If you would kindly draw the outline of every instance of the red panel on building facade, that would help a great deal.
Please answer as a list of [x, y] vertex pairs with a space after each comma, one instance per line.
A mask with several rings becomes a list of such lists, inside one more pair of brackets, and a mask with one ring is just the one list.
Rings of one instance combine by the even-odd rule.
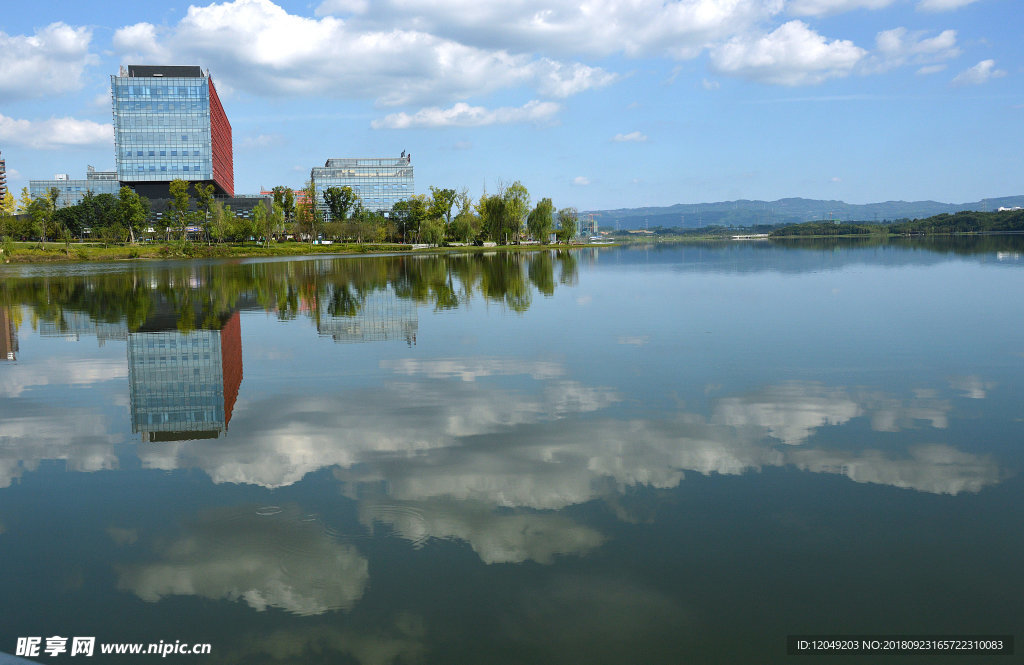
[[214, 182], [230, 197], [234, 197], [233, 162], [232, 135], [231, 125], [228, 120], [215, 88], [212, 77], [209, 77], [209, 90], [212, 152], [212, 173]]

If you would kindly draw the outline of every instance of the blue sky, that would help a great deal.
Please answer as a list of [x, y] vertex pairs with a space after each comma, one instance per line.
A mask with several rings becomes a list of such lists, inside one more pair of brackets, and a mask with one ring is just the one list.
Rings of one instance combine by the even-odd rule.
[[7, 161], [9, 186], [16, 193], [32, 179], [114, 167], [108, 76], [122, 64], [197, 64], [210, 70], [233, 127], [236, 192], [249, 193], [281, 184], [299, 187], [326, 158], [413, 155], [418, 193], [434, 186], [494, 191], [500, 182], [523, 181], [535, 200], [550, 195], [556, 205], [595, 209], [798, 196], [859, 202], [930, 199], [954, 203], [1022, 193], [1021, 142], [1024, 123], [1024, 25], [1020, 0], [510, 0], [316, 0], [312, 3], [262, 0], [213, 3], [63, 2], [8, 3], [0, 19], [0, 151]]

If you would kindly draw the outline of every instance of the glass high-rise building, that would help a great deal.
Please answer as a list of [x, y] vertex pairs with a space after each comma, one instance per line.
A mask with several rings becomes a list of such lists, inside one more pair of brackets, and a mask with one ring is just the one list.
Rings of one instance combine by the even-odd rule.
[[116, 166], [119, 181], [132, 187], [140, 194], [152, 198], [167, 198], [170, 180], [178, 179], [214, 184], [217, 195], [234, 197], [232, 137], [231, 127], [210, 75], [197, 66], [152, 66], [130, 65], [121, 68], [119, 74], [111, 76]]
[[403, 152], [399, 158], [350, 158], [328, 159], [323, 167], [312, 168], [310, 177], [315, 188], [318, 207], [324, 215], [325, 220], [329, 218], [329, 212], [322, 193], [331, 187], [351, 187], [358, 196], [364, 208], [373, 211], [389, 211], [395, 202], [410, 198], [414, 193], [414, 179], [410, 156]]

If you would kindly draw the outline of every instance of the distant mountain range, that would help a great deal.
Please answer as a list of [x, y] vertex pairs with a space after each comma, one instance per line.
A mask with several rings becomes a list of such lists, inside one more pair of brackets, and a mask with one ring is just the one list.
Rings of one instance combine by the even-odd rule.
[[592, 215], [600, 230], [656, 228], [665, 227], [697, 228], [717, 225], [726, 226], [752, 226], [762, 224], [786, 224], [822, 220], [883, 222], [904, 219], [920, 219], [943, 213], [953, 213], [966, 210], [979, 211], [994, 211], [1001, 207], [1009, 208], [1024, 207], [1024, 196], [1008, 196], [967, 203], [955, 204], [932, 201], [891, 201], [867, 204], [851, 204], [840, 201], [788, 198], [772, 201], [747, 200], [625, 209], [584, 211], [581, 216]]

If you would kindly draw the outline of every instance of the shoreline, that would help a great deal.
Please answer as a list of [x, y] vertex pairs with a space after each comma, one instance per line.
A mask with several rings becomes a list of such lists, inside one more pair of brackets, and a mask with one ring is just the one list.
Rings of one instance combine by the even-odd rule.
[[41, 250], [38, 242], [21, 242], [15, 243], [15, 253], [8, 258], [0, 248], [0, 265], [81, 264], [128, 261], [234, 259], [257, 258], [322, 257], [362, 255], [381, 255], [507, 252], [529, 252], [545, 250], [572, 250], [584, 248], [613, 247], [620, 244], [605, 244], [462, 246], [415, 247], [411, 245], [338, 243], [331, 245], [311, 245], [303, 243], [279, 243], [270, 247], [226, 245], [186, 245], [179, 243], [146, 243], [113, 247], [101, 247], [95, 244], [73, 243], [67, 246], [61, 242], [47, 242]]

